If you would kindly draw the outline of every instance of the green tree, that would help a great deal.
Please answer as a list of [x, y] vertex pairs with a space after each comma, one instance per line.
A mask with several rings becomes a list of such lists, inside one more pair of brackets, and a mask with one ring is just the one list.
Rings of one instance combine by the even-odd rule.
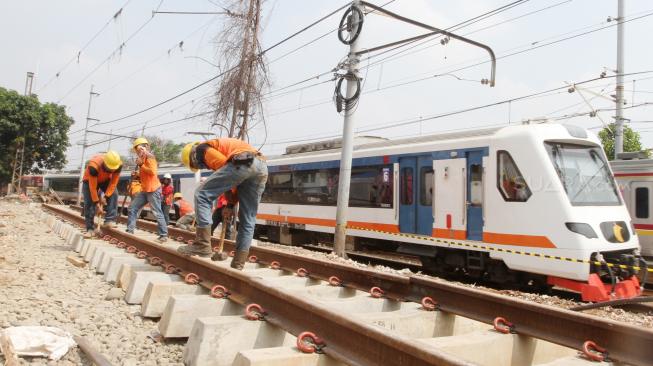
[[[623, 128], [623, 148], [624, 152], [636, 152], [642, 150], [639, 133], [635, 131], [628, 126], [624, 125]], [[614, 160], [614, 138], [615, 124], [611, 123], [599, 132], [599, 136], [605, 152], [609, 160]]]
[[155, 155], [158, 162], [180, 163], [180, 154], [182, 149], [185, 145], [185, 143], [176, 143], [171, 140], [164, 139], [158, 136], [150, 135], [143, 136], [148, 140], [153, 154]]
[[70, 126], [74, 123], [73, 119], [66, 114], [64, 107], [53, 103], [41, 104], [36, 96], [24, 96], [14, 91], [0, 87], [0, 141], [0, 184], [4, 185], [10, 182], [13, 169], [13, 163], [18, 142], [24, 139], [25, 143], [23, 173], [39, 173], [43, 169], [62, 169], [66, 163], [65, 149], [70, 146], [67, 134]]

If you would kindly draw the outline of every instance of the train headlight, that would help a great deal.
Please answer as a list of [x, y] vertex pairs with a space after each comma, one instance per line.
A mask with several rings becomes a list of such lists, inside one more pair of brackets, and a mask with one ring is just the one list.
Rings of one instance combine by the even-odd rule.
[[565, 224], [568, 229], [573, 232], [584, 236], [590, 239], [594, 238], [598, 238], [597, 234], [596, 233], [589, 224], [585, 223], [569, 223], [569, 222]]

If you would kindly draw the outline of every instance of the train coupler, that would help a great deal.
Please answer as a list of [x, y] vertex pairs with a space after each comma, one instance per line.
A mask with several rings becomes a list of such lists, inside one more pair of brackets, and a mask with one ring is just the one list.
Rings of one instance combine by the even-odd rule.
[[627, 299], [636, 297], [640, 295], [640, 283], [637, 277], [633, 276], [615, 283], [613, 288], [613, 284], [605, 284], [596, 273], [590, 274], [587, 282], [578, 281], [551, 276], [548, 277], [547, 282], [549, 285], [556, 286], [578, 292], [581, 294], [582, 301], [591, 302], [603, 302], [618, 299]]

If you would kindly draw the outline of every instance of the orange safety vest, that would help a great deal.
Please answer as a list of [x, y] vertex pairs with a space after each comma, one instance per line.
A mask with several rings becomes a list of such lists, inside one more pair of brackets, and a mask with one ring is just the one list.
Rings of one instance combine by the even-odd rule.
[[160, 181], [157, 175], [157, 171], [158, 165], [156, 159], [153, 157], [146, 157], [144, 163], [140, 167], [139, 171], [139, 175], [142, 189], [143, 192], [150, 193], [156, 191], [161, 185]]
[[217, 170], [227, 163], [232, 156], [244, 152], [249, 152], [258, 153], [258, 150], [242, 140], [231, 138], [220, 138], [218, 139], [210, 140], [205, 142], [209, 147], [204, 154], [203, 160], [206, 167], [212, 170]]
[[[97, 194], [99, 184], [109, 182], [108, 186], [105, 192], [105, 196], [111, 196], [116, 189], [120, 176], [120, 166], [115, 172], [108, 172], [104, 170], [104, 155], [100, 154], [94, 156], [87, 162], [83, 177], [83, 181], [87, 181], [89, 184], [89, 188], [92, 200], [96, 202], [100, 200]], [[90, 168], [94, 168], [98, 175], [96, 176], [91, 175]]]
[[194, 210], [191, 204], [183, 199], [179, 199], [174, 202], [175, 205], [178, 205], [179, 209], [179, 213], [180, 217], [182, 217], [188, 214], [190, 214], [194, 212]]

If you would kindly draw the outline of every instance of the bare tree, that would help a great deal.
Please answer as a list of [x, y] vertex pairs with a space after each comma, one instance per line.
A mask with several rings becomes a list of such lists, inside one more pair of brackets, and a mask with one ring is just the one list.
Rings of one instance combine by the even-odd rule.
[[262, 99], [263, 93], [270, 85], [266, 63], [262, 55], [259, 41], [260, 25], [261, 0], [230, 0], [224, 8], [230, 15], [219, 35], [215, 38], [217, 63], [221, 72], [225, 72], [223, 77], [219, 79], [212, 106], [215, 112], [213, 126], [220, 126], [222, 134], [243, 139], [249, 139], [248, 130], [254, 119], [265, 123], [262, 111]]

